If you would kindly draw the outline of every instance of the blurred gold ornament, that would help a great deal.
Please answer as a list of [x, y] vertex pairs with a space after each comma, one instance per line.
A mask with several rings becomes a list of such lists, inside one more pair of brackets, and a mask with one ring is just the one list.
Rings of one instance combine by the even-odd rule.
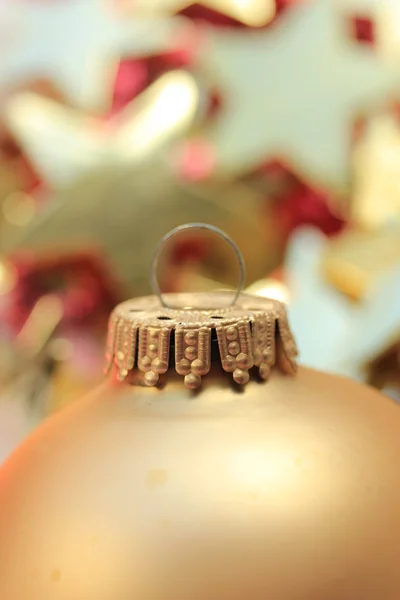
[[359, 301], [364, 299], [379, 282], [382, 277], [400, 264], [400, 233], [399, 228], [384, 230], [379, 230], [370, 232], [353, 230], [348, 231], [330, 242], [322, 259], [322, 268], [324, 276], [328, 282], [351, 299]]
[[276, 13], [276, 4], [275, 0], [200, 0], [200, 3], [193, 0], [133, 0], [133, 6], [134, 14], [147, 16], [168, 15], [176, 13], [196, 3], [226, 15], [248, 26], [255, 27], [259, 27], [267, 25], [274, 17]]
[[200, 91], [193, 77], [185, 71], [172, 71], [163, 75], [113, 119], [106, 123], [60, 104], [51, 99], [28, 92], [17, 94], [8, 101], [5, 117], [8, 126], [42, 177], [53, 187], [57, 188], [73, 182], [87, 172], [127, 164], [134, 166], [160, 150], [167, 144], [183, 135], [192, 125], [199, 113]]
[[366, 130], [355, 149], [353, 158], [354, 170], [354, 187], [351, 202], [351, 216], [356, 223], [366, 228], [376, 228], [385, 225], [391, 221], [400, 221], [400, 128], [398, 119], [391, 115], [382, 115], [371, 119], [367, 126]]
[[207, 72], [226, 100], [215, 123], [204, 134], [215, 147], [217, 172], [233, 177], [277, 157], [284, 159], [311, 182], [321, 185], [329, 185], [340, 191], [348, 187], [350, 172], [349, 166], [352, 124], [360, 111], [369, 109], [392, 94], [400, 91], [400, 73], [383, 64], [370, 48], [353, 43], [347, 36], [346, 21], [338, 9], [336, 0], [317, 0], [289, 10], [283, 15], [275, 28], [264, 32], [225, 31], [209, 32], [209, 43], [200, 58], [200, 65]]
[[[113, 167], [102, 168], [56, 194], [26, 227], [8, 228], [6, 250], [23, 249], [33, 251], [68, 252], [89, 247], [98, 249], [109, 265], [117, 281], [131, 293], [148, 293], [148, 268], [155, 243], [166, 231], [184, 222], [206, 221], [224, 229], [235, 239], [243, 250], [248, 267], [248, 281], [252, 282], [259, 279], [269, 270], [275, 268], [282, 258], [277, 229], [266, 214], [266, 201], [264, 195], [239, 184], [220, 185], [208, 183], [187, 184], [179, 181], [164, 160], [154, 160], [135, 167], [123, 162]], [[236, 265], [229, 266], [224, 266], [204, 275], [221, 281], [223, 285], [231, 283], [236, 274]]]
[[168, 50], [183, 26], [181, 20], [153, 19], [139, 19], [119, 14], [111, 0], [70, 0], [66, 2], [46, 3], [16, 2], [4, 3], [1, 25], [5, 30], [13, 32], [9, 40], [5, 37], [0, 66], [0, 83], [3, 90], [7, 88], [12, 90], [26, 80], [30, 81], [37, 78], [46, 78], [55, 83], [72, 104], [87, 109], [103, 109], [110, 105], [112, 96], [112, 83], [119, 60], [124, 56], [137, 57], [150, 55]]

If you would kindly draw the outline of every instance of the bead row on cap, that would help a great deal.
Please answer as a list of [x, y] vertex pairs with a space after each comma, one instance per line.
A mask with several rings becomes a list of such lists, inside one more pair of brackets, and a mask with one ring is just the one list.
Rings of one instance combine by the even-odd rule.
[[185, 385], [192, 390], [201, 386], [201, 377], [207, 374], [211, 367], [211, 331], [216, 330], [223, 370], [232, 374], [235, 382], [244, 386], [249, 380], [249, 370], [254, 366], [258, 367], [260, 377], [264, 380], [268, 380], [272, 366], [277, 362], [286, 371], [294, 374], [296, 370], [296, 362], [297, 348], [288, 324], [285, 308], [283, 308], [273, 314], [262, 312], [255, 313], [248, 319], [239, 318], [225, 319], [222, 325], [180, 324], [158, 325], [134, 322], [125, 318], [115, 311], [110, 319], [108, 333], [106, 359], [106, 372], [115, 364], [119, 381], [125, 380], [129, 373], [135, 366], [136, 357], [138, 370], [144, 373], [144, 383], [149, 386], [157, 385], [160, 375], [165, 374], [169, 367], [171, 331], [175, 331], [175, 366], [177, 373], [183, 376]]

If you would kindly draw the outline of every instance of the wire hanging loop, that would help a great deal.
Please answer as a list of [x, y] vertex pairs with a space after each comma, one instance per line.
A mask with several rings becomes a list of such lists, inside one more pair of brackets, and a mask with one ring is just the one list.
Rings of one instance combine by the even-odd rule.
[[150, 282], [153, 291], [158, 297], [162, 305], [166, 308], [172, 309], [175, 307], [168, 305], [164, 298], [160, 288], [157, 275], [158, 269], [159, 259], [163, 249], [167, 242], [173, 237], [184, 231], [196, 229], [200, 229], [209, 231], [215, 234], [227, 242], [234, 252], [239, 264], [240, 272], [238, 285], [233, 297], [232, 301], [228, 306], [235, 305], [244, 287], [246, 275], [245, 263], [241, 252], [235, 242], [222, 230], [212, 225], [201, 223], [189, 223], [177, 227], [173, 229], [162, 238], [158, 244], [153, 255], [151, 266]]

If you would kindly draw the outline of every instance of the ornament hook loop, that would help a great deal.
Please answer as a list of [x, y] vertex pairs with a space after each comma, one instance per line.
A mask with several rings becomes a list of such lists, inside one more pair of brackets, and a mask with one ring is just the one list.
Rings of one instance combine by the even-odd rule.
[[162, 305], [166, 308], [174, 308], [166, 303], [160, 288], [157, 276], [159, 258], [162, 250], [166, 243], [173, 237], [186, 230], [199, 229], [207, 230], [217, 235], [227, 242], [234, 252], [238, 261], [240, 269], [240, 273], [238, 285], [233, 297], [232, 301], [228, 306], [235, 305], [244, 287], [246, 274], [245, 263], [241, 252], [236, 244], [229, 235], [217, 227], [203, 223], [189, 223], [177, 227], [173, 229], [162, 238], [158, 244], [155, 250], [152, 261], [150, 281], [153, 291], [158, 297]]

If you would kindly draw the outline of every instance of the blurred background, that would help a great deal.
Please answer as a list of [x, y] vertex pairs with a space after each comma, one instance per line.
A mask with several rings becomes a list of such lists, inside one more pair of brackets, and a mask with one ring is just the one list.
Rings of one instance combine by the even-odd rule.
[[[108, 315], [115, 304], [129, 297], [151, 293], [148, 278], [152, 251], [161, 237], [178, 224], [200, 220], [221, 227], [236, 241], [246, 260], [248, 290], [287, 302], [302, 364], [367, 382], [396, 399], [400, 399], [400, 8], [399, 0], [73, 0], [0, 0], [0, 461], [44, 418], [76, 399], [102, 379], [103, 349]], [[238, 265], [222, 241], [196, 231], [176, 239], [166, 248], [159, 280], [164, 291], [193, 291], [235, 286]]]

